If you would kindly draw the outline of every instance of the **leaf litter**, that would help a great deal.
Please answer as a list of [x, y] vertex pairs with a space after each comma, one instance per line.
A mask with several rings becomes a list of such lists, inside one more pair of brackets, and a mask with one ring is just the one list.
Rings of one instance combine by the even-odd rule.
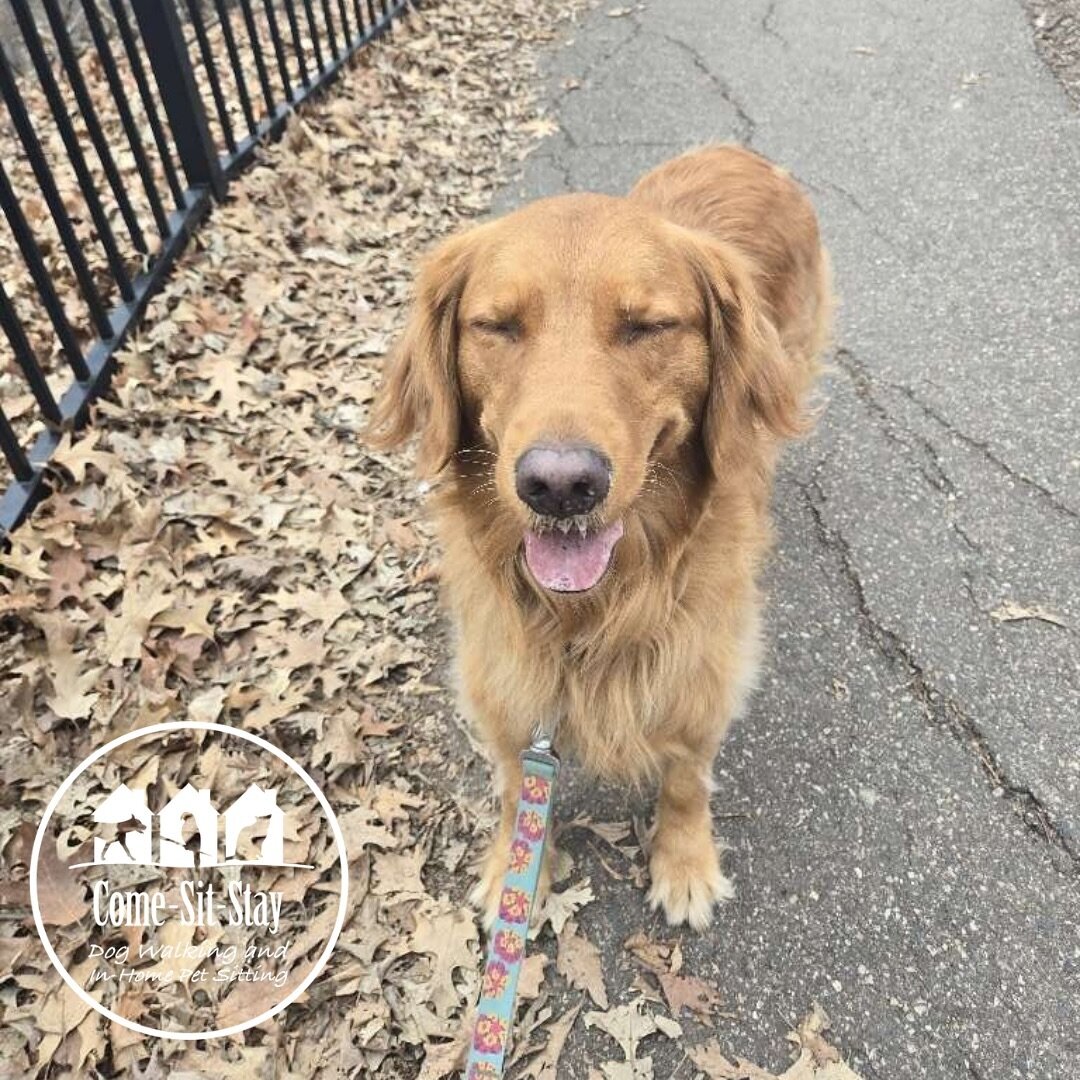
[[1025, 605], [1012, 600], [1006, 600], [990, 612], [990, 616], [999, 623], [1029, 620], [1039, 620], [1069, 630], [1069, 624], [1059, 615], [1038, 604]]
[[[283, 141], [266, 149], [199, 233], [123, 356], [111, 395], [96, 408], [96, 426], [63, 444], [52, 467], [58, 490], [0, 553], [0, 899], [0, 1074], [26, 1076], [447, 1077], [460, 1069], [482, 961], [482, 935], [462, 902], [494, 812], [487, 785], [464, 782], [473, 762], [448, 760], [445, 734], [454, 709], [445, 678], [446, 639], [437, 611], [438, 561], [408, 458], [369, 452], [359, 439], [384, 355], [401, 325], [415, 260], [434, 240], [486, 211], [491, 197], [541, 138], [559, 129], [538, 98], [537, 56], [583, 8], [580, 0], [469, 0], [425, 7], [359, 60], [319, 103], [291, 121]], [[183, 718], [243, 726], [280, 744], [307, 769], [338, 809], [354, 881], [345, 930], [322, 978], [285, 1013], [249, 1032], [201, 1045], [149, 1039], [105, 1020], [73, 997], [44, 957], [30, 918], [27, 870], [34, 829], [49, 798], [74, 764], [105, 742], [136, 727]], [[545, 950], [530, 954], [523, 972], [511, 1076], [548, 1080], [564, 1073], [563, 1051], [576, 1025], [603, 1034], [622, 1054], [589, 1075], [613, 1078], [653, 1076], [646, 1038], [683, 1039], [682, 1016], [704, 1024], [723, 1014], [720, 991], [683, 969], [680, 947], [636, 934], [623, 951], [641, 969], [630, 1000], [612, 1004], [604, 970], [611, 958], [583, 931], [579, 916], [596, 898], [589, 878], [578, 875], [545, 900], [531, 934]], [[88, 903], [46, 854], [45, 917], [78, 978], [80, 939], [71, 935]], [[805, 1068], [846, 1068], [822, 1038], [828, 1019], [795, 1032], [799, 1059], [783, 1080], [850, 1080], [854, 1073]], [[630, 824], [574, 820], [640, 877]], [[713, 1041], [687, 1050], [705, 1076], [742, 1076]], [[313, 835], [288, 837], [290, 858], [327, 859]], [[249, 1013], [261, 989], [254, 983], [229, 1000], [237, 1018]], [[211, 738], [204, 743], [200, 769], [225, 768]], [[315, 872], [289, 880], [290, 901], [301, 902]], [[318, 915], [303, 930], [313, 942], [327, 929]], [[116, 1007], [131, 1016], [141, 1011], [134, 996]], [[138, 762], [151, 780], [159, 761]]]
[[816, 1002], [810, 1012], [788, 1036], [797, 1056], [792, 1065], [781, 1074], [771, 1072], [742, 1059], [729, 1060], [717, 1041], [695, 1047], [689, 1051], [690, 1058], [709, 1080], [860, 1080], [857, 1074], [843, 1061], [839, 1051], [825, 1040], [823, 1034], [830, 1026], [830, 1018]]

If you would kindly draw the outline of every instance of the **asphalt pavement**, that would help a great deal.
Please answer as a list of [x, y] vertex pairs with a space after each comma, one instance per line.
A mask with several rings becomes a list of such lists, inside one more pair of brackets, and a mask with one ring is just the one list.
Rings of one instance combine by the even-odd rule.
[[[905, 5], [858, 0], [657, 0], [631, 8], [611, 0], [590, 11], [549, 58], [549, 102], [561, 130], [544, 143], [498, 205], [573, 189], [623, 193], [645, 169], [704, 141], [738, 140], [790, 168], [817, 204], [841, 299], [825, 411], [816, 434], [787, 454], [776, 493], [778, 545], [768, 576], [770, 649], [761, 688], [718, 759], [715, 810], [738, 893], [704, 937], [680, 933], [688, 969], [718, 984], [731, 1012], [714, 1029], [726, 1050], [778, 1069], [788, 1064], [783, 1033], [817, 1000], [833, 1018], [835, 1041], [866, 1080], [1073, 1080], [1080, 1075], [1080, 238], [1080, 114], [1037, 51], [1031, 25], [1017, 0], [913, 0]], [[636, 889], [593, 867], [600, 900], [581, 913], [589, 935], [607, 945], [609, 984], [626, 992], [633, 974], [620, 944], [640, 928], [664, 936]], [[626, 817], [622, 793], [596, 793], [570, 768], [563, 812]], [[562, 1061], [569, 1077], [604, 1059], [595, 1033], [574, 1031]], [[658, 1077], [687, 1066], [677, 1046], [659, 1040], [653, 1055]], [[582, 842], [576, 855], [588, 868], [592, 850]]]

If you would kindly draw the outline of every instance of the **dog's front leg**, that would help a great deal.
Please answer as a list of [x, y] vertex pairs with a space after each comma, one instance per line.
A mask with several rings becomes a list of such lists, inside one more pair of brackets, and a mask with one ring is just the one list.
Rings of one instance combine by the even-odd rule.
[[718, 853], [713, 839], [709, 800], [711, 785], [712, 752], [680, 748], [680, 752], [665, 758], [650, 853], [650, 872], [652, 880], [649, 899], [653, 909], [662, 906], [670, 925], [688, 923], [698, 931], [708, 927], [715, 903], [733, 896], [732, 886], [721, 871]]
[[485, 927], [490, 928], [497, 916], [503, 878], [508, 867], [509, 849], [513, 838], [516, 821], [516, 809], [522, 783], [523, 773], [519, 755], [503, 746], [496, 746], [494, 750], [495, 762], [495, 778], [500, 800], [500, 820], [484, 859], [479, 879], [470, 896], [471, 903], [482, 913]]

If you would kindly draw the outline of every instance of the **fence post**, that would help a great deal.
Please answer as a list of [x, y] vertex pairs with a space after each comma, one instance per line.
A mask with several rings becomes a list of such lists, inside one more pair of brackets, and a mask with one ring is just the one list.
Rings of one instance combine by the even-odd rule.
[[218, 201], [224, 198], [227, 184], [211, 134], [204, 105], [198, 89], [174, 0], [130, 0], [176, 143], [176, 148], [190, 186], [208, 186]]

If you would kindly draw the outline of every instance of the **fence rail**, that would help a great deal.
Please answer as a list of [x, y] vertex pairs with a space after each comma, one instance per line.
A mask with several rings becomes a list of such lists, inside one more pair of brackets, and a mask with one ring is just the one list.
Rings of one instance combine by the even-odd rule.
[[[0, 40], [0, 97], [8, 115], [0, 117], [0, 206], [9, 230], [0, 240], [0, 325], [10, 351], [8, 360], [0, 351], [0, 447], [11, 477], [0, 483], [0, 541], [23, 520], [48, 487], [48, 464], [65, 433], [84, 424], [90, 405], [107, 387], [118, 351], [214, 201], [224, 199], [231, 181], [252, 161], [257, 145], [282, 133], [289, 114], [326, 86], [359, 49], [382, 34], [415, 0], [79, 0], [62, 9], [58, 0], [0, 0], [10, 4], [15, 25]], [[73, 11], [85, 22], [83, 41], [76, 42], [69, 27]]]

